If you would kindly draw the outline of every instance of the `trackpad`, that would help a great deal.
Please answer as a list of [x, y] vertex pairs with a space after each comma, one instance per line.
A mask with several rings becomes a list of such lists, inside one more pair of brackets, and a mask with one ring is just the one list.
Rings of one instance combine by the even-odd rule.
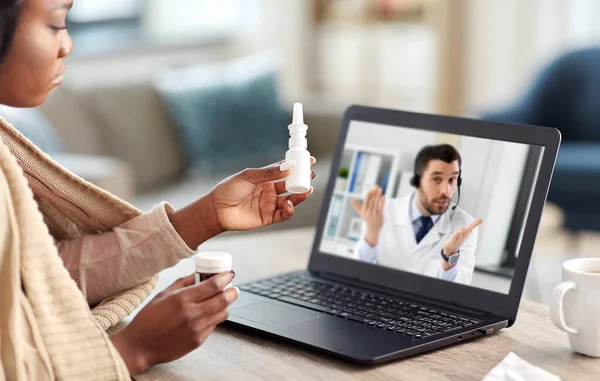
[[254, 304], [232, 309], [230, 310], [230, 314], [237, 317], [272, 327], [283, 327], [314, 319], [319, 316], [316, 314], [312, 314], [309, 312], [301, 312], [293, 309], [267, 302], [260, 302]]

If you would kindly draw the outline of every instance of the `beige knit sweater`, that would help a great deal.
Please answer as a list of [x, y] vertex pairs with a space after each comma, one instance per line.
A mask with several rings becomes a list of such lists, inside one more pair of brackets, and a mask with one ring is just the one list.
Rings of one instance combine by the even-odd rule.
[[[103, 236], [139, 216], [140, 211], [67, 171], [41, 152], [0, 117], [0, 203], [0, 323], [0, 380], [129, 380], [126, 367], [105, 331], [114, 327], [136, 308], [151, 292], [157, 277], [150, 272], [134, 274], [129, 281], [134, 286], [103, 301], [91, 310], [81, 289], [87, 281], [79, 279], [77, 284], [61, 260], [57, 247], [68, 242], [84, 242], [84, 237]], [[173, 241], [176, 247], [181, 248], [182, 244], [171, 228], [171, 233], [161, 238], [166, 246]], [[178, 258], [172, 258], [166, 262], [153, 265], [157, 272]], [[190, 249], [184, 248], [180, 257], [190, 255]], [[79, 263], [74, 272], [81, 273]]]

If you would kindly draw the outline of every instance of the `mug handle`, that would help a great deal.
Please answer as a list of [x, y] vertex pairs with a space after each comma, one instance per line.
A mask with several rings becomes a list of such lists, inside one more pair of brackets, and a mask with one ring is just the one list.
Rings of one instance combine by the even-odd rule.
[[565, 320], [563, 300], [565, 295], [569, 290], [577, 288], [576, 282], [568, 281], [560, 284], [554, 288], [552, 297], [551, 302], [551, 317], [554, 324], [559, 328], [569, 333], [574, 334], [578, 334], [580, 330], [567, 326]]

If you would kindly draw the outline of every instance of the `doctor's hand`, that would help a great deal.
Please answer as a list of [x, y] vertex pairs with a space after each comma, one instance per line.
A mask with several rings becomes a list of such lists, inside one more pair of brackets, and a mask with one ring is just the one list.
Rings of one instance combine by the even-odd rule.
[[455, 232], [451, 237], [443, 246], [443, 250], [444, 254], [448, 256], [457, 253], [465, 241], [469, 236], [473, 230], [483, 222], [482, 219], [477, 219], [469, 225]]
[[352, 198], [351, 202], [354, 208], [366, 224], [365, 239], [371, 246], [377, 245], [384, 220], [383, 215], [383, 211], [385, 199], [379, 186], [376, 186], [368, 191], [365, 197], [363, 204], [361, 205], [358, 200]]

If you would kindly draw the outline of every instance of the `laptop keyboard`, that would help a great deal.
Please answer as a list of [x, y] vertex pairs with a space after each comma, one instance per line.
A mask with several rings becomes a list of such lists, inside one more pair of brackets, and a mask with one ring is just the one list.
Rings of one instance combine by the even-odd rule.
[[482, 322], [475, 319], [446, 312], [408, 301], [380, 295], [362, 290], [338, 285], [321, 282], [296, 274], [290, 274], [251, 283], [240, 286], [240, 290], [289, 303], [350, 320], [418, 339], [423, 339], [459, 330]]

